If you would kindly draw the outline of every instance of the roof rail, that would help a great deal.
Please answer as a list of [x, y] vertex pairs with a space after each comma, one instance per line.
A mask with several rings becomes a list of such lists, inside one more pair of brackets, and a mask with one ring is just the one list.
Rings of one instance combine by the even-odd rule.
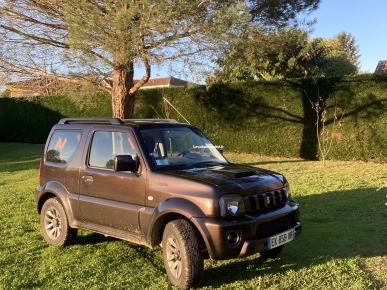
[[133, 122], [133, 123], [150, 122], [155, 122], [153, 123], [161, 122], [176, 123], [180, 123], [177, 120], [173, 119], [148, 119], [144, 118], [146, 119], [123, 119], [123, 121]]
[[117, 118], [63, 118], [57, 123], [60, 124], [79, 123], [109, 123], [114, 125], [118, 125], [123, 124], [123, 121], [121, 119]]

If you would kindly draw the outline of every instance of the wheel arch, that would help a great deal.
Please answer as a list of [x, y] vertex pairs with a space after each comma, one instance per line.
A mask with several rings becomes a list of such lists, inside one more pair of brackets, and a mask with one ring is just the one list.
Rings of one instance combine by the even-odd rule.
[[68, 222], [70, 226], [75, 228], [76, 220], [75, 220], [72, 208], [69, 197], [71, 195], [60, 183], [56, 182], [49, 182], [44, 186], [40, 192], [39, 197], [37, 201], [37, 210], [40, 215], [43, 206], [45, 202], [51, 198], [57, 198], [63, 207], [67, 216]]
[[205, 217], [205, 215], [201, 209], [197, 205], [190, 201], [185, 199], [179, 198], [171, 198], [173, 199], [168, 199], [160, 203], [153, 213], [150, 223], [147, 238], [148, 244], [152, 247], [154, 247], [161, 243], [163, 233], [166, 225], [170, 222], [174, 220], [180, 219], [184, 219], [191, 223], [201, 243], [203, 250], [208, 250], [208, 242], [205, 234], [203, 230], [197, 222], [196, 224], [194, 217]]

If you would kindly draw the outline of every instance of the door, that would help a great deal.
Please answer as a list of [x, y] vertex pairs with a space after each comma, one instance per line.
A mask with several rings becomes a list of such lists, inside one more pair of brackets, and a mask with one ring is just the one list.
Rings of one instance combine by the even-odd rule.
[[134, 161], [139, 151], [132, 132], [130, 131], [125, 132], [101, 130], [96, 129], [91, 136], [91, 145], [87, 153], [86, 162], [81, 170], [80, 175], [81, 179], [79, 204], [82, 217], [85, 222], [94, 226], [107, 227], [114, 229], [137, 234], [141, 234], [139, 227], [139, 210], [145, 206], [145, 178], [138, 172], [119, 171], [114, 171], [113, 166], [115, 155], [131, 155]]

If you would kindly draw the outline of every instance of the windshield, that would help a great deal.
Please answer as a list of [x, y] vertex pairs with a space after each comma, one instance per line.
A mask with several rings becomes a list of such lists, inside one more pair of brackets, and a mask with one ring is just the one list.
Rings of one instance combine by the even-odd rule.
[[187, 127], [153, 127], [151, 128], [144, 128], [140, 129], [140, 133], [147, 151], [151, 158], [156, 168], [169, 167], [181, 167], [208, 166], [220, 164], [228, 164], [227, 160], [222, 155], [216, 147], [204, 136], [202, 132], [195, 128]]

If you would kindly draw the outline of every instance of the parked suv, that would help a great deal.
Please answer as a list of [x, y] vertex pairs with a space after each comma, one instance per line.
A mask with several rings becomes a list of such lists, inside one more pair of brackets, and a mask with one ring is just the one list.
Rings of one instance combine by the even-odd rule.
[[299, 205], [291, 198], [289, 184], [283, 175], [262, 169], [233, 164], [227, 161], [218, 147], [214, 146], [197, 127], [172, 120], [152, 119], [122, 120], [114, 118], [67, 118], [59, 121], [50, 132], [41, 161], [39, 173], [39, 184], [35, 192], [37, 210], [40, 215], [41, 231], [46, 242], [52, 245], [63, 246], [74, 243], [79, 228], [85, 229], [150, 247], [161, 245], [166, 271], [173, 285], [185, 289], [198, 285], [203, 274], [203, 258], [209, 258], [216, 260], [235, 258], [257, 253], [266, 258], [278, 255], [283, 246], [301, 233], [301, 226], [299, 222]]

